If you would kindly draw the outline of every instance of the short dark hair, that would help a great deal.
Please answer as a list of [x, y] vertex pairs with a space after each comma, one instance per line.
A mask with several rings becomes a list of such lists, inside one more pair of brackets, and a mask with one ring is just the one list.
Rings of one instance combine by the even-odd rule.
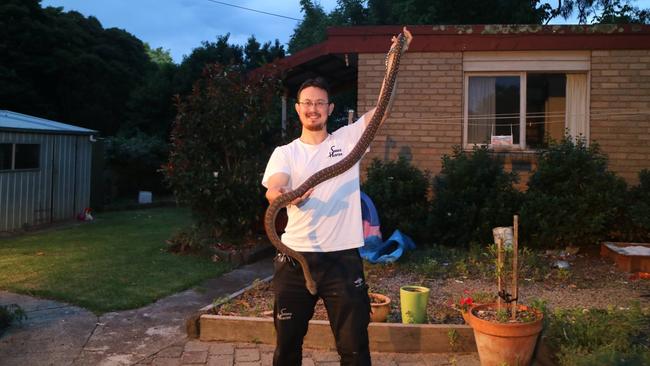
[[308, 87], [315, 87], [324, 90], [327, 94], [329, 100], [330, 92], [330, 88], [328, 83], [324, 78], [320, 77], [315, 77], [317, 78], [311, 78], [304, 81], [299, 88], [296, 97], [298, 100], [300, 97], [300, 95], [303, 90], [304, 89]]

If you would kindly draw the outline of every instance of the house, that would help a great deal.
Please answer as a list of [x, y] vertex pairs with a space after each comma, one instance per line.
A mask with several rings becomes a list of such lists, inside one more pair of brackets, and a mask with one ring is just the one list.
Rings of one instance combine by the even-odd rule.
[[[494, 149], [494, 156], [503, 161], [506, 168], [518, 171], [524, 180], [535, 167], [537, 154], [546, 147], [545, 135], [559, 140], [565, 132], [586, 137], [588, 142], [597, 141], [610, 160], [610, 168], [632, 184], [637, 183], [640, 169], [650, 168], [650, 25], [469, 25], [465, 26], [411, 26], [414, 41], [401, 63], [398, 85], [398, 94], [388, 119], [379, 131], [362, 165], [362, 172], [373, 158], [394, 159], [400, 154], [409, 157], [414, 164], [435, 174], [441, 170], [441, 155], [451, 153], [454, 144], [470, 150], [475, 145], [488, 145]], [[332, 83], [334, 91], [352, 88], [357, 89], [357, 111], [364, 112], [375, 105], [385, 70], [385, 59], [391, 37], [402, 30], [397, 26], [329, 27], [326, 40], [283, 59], [278, 64], [285, 72], [287, 95], [294, 96], [298, 86], [306, 78], [321, 74]]]
[[92, 144], [96, 131], [0, 109], [0, 232], [8, 232], [31, 226], [36, 226], [76, 217], [79, 212], [89, 206], [90, 194], [91, 160]]

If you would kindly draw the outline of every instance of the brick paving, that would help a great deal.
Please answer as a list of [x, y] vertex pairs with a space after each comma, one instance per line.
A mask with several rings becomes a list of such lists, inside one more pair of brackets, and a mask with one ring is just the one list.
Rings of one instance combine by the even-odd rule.
[[[274, 346], [261, 344], [247, 343], [229, 343], [203, 342], [196, 340], [187, 340], [172, 345], [141, 361], [136, 365], [169, 366], [204, 365], [211, 366], [271, 366]], [[373, 352], [371, 355], [373, 366], [480, 366], [477, 353], [462, 354], [452, 353], [446, 354], [420, 353], [414, 354]], [[336, 352], [310, 349], [304, 349], [302, 366], [339, 366], [339, 357]]]

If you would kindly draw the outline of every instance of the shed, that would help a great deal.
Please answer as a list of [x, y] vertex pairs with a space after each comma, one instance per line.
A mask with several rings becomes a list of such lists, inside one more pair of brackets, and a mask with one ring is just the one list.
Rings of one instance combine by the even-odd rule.
[[73, 218], [89, 205], [90, 196], [92, 142], [97, 131], [5, 110], [0, 110], [0, 232], [9, 232], [26, 227], [36, 226]]

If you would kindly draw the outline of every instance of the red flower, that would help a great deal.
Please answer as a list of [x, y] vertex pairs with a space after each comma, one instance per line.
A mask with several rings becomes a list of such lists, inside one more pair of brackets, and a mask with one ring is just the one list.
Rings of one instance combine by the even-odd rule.
[[460, 307], [463, 311], [467, 311], [473, 304], [473, 299], [470, 297], [464, 297], [466, 298], [461, 298], [459, 303]]

